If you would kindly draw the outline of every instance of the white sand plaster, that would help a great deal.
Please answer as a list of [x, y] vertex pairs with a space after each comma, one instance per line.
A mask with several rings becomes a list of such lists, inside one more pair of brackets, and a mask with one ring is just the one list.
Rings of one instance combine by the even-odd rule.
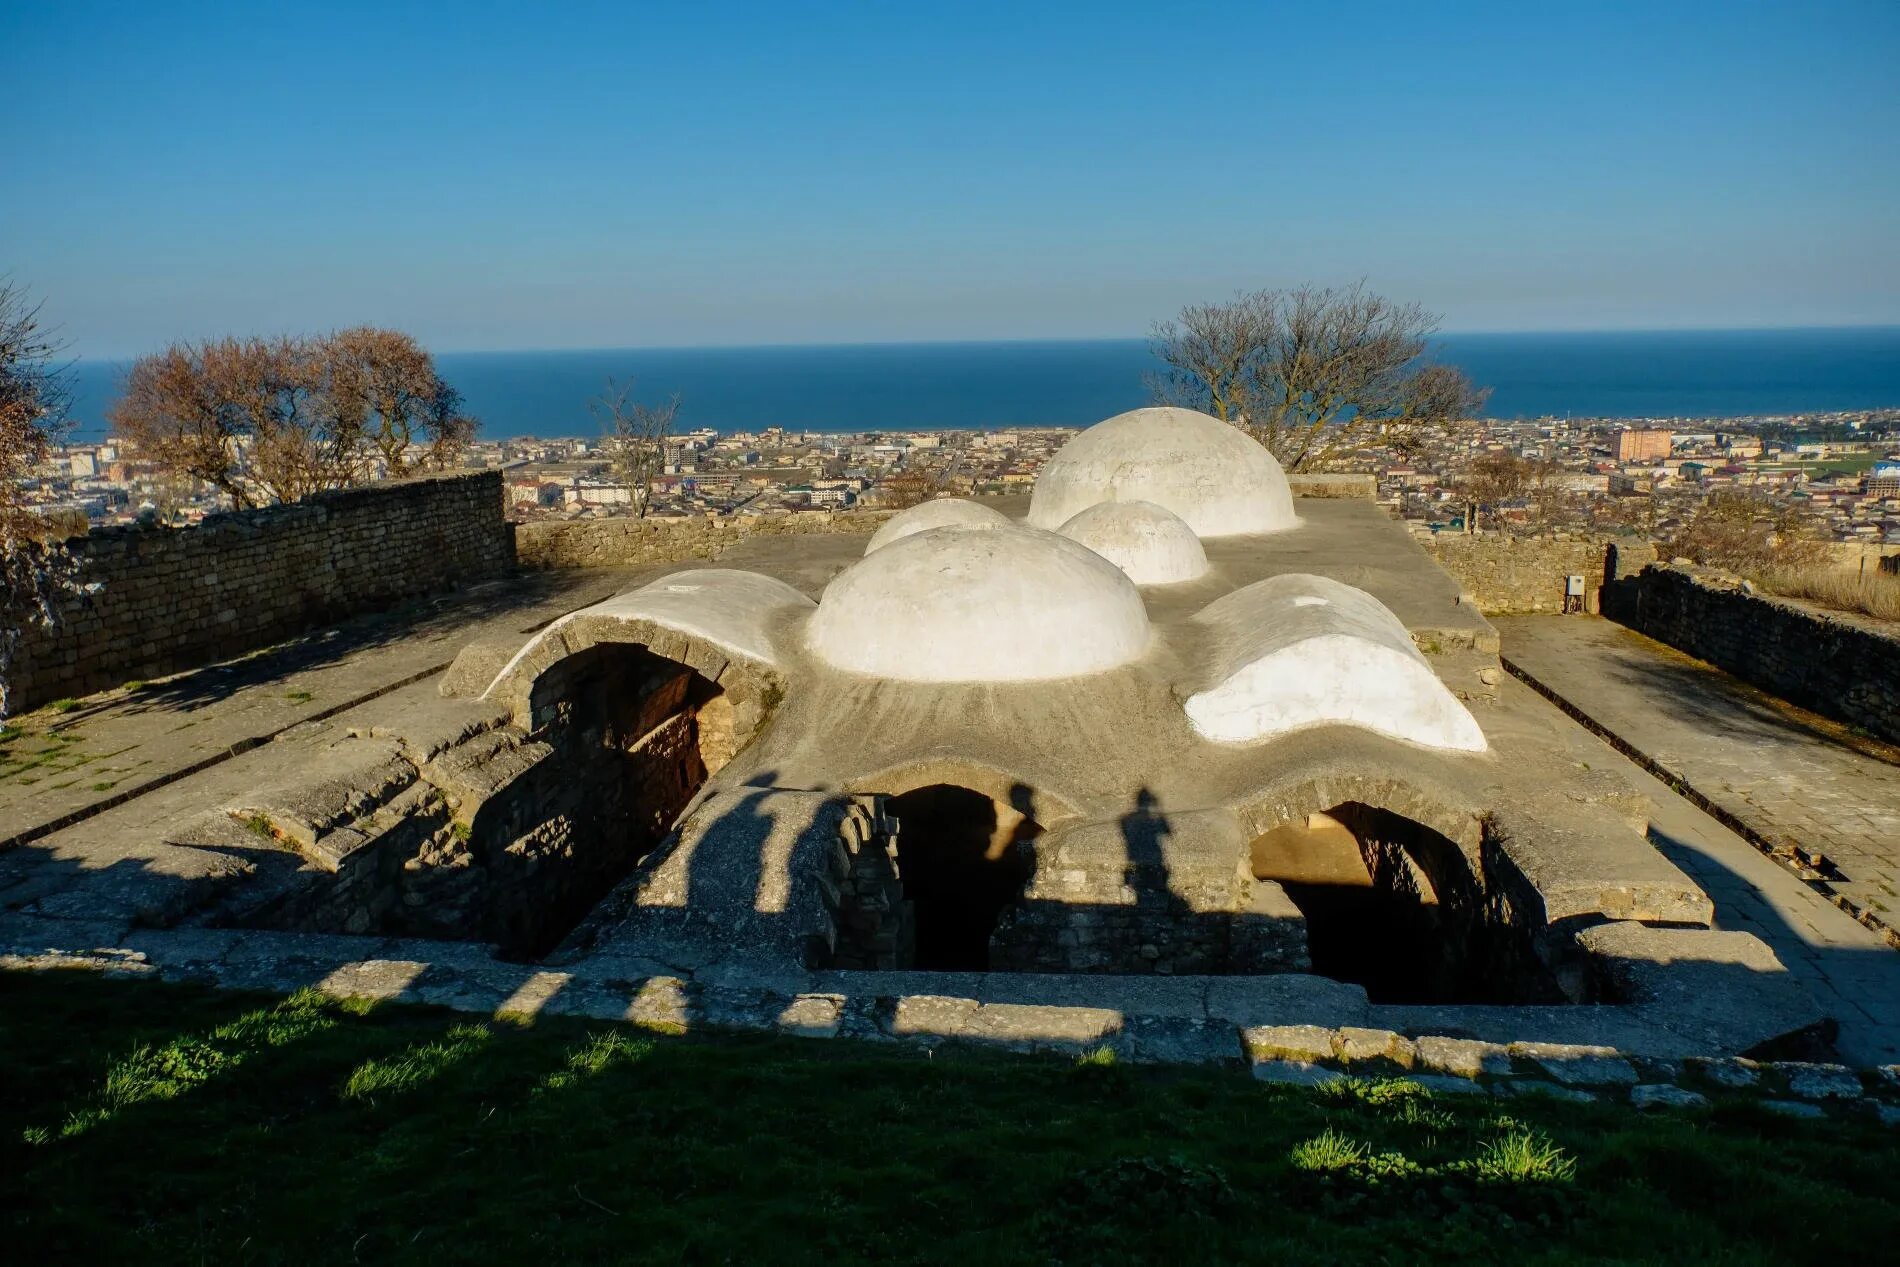
[[1486, 740], [1474, 717], [1437, 677], [1397, 618], [1371, 595], [1335, 580], [1307, 574], [1286, 574], [1249, 585], [1209, 604], [1193, 619], [1209, 627], [1214, 686], [1189, 697], [1184, 706], [1195, 731], [1212, 741], [1234, 743], [1256, 742], [1305, 727], [1326, 724], [1357, 725], [1394, 738], [1435, 748], [1474, 752], [1487, 750]]
[[951, 526], [992, 527], [1010, 522], [1006, 516], [993, 508], [963, 499], [946, 498], [923, 502], [898, 513], [888, 520], [874, 533], [865, 549], [867, 555], [902, 538], [935, 528]]
[[1112, 669], [1142, 657], [1153, 635], [1140, 595], [1128, 578], [1100, 555], [1054, 533], [1007, 524], [988, 528], [946, 527], [913, 534], [866, 556], [832, 580], [807, 628], [808, 649], [837, 668], [891, 679], [928, 682], [1025, 681], [1077, 676]]
[[1059, 533], [1089, 548], [1117, 566], [1137, 585], [1164, 585], [1194, 580], [1204, 575], [1209, 567], [1204, 549], [1191, 528], [1175, 514], [1149, 501], [1101, 502], [1078, 513], [1061, 526]]
[[1055, 530], [1085, 509], [1103, 502], [1152, 502], [1179, 517], [1202, 538], [1276, 532], [1298, 525], [1286, 476], [1271, 453], [1245, 433], [1204, 413], [1176, 407], [1143, 408], [1119, 415], [1080, 432], [1050, 459], [1037, 479], [1027, 519], [1034, 526]]
[[655, 627], [706, 641], [724, 650], [777, 667], [780, 659], [771, 634], [776, 623], [787, 612], [809, 611], [815, 606], [809, 597], [781, 581], [761, 574], [729, 569], [697, 569], [676, 573], [564, 616], [541, 631], [510, 659], [488, 688], [489, 696], [544, 644], [580, 622], [623, 622], [638, 642]]

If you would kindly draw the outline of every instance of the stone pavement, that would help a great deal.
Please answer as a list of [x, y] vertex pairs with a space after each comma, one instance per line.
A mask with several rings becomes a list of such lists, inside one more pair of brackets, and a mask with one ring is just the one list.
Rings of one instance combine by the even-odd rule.
[[1605, 619], [1580, 616], [1497, 617], [1505, 659], [1702, 798], [1743, 835], [1774, 851], [1826, 895], [1900, 946], [1900, 808], [1900, 750], [1752, 688], [1719, 670]]
[[[1829, 752], [1838, 764], [1838, 784], [1820, 793], [1837, 799], [1858, 791], [1867, 817], [1889, 823], [1900, 810], [1900, 770], [1827, 736], [1829, 724], [1817, 718], [1804, 728], [1797, 710], [1778, 726], [1781, 709], [1734, 683], [1734, 695], [1723, 695], [1725, 676], [1608, 622], [1577, 616], [1498, 618], [1506, 656], [1580, 708], [1639, 748], [1646, 742], [1668, 751], [1676, 776], [1734, 807], [1730, 812], [1756, 814], [1760, 832], [1776, 826], [1727, 782], [1746, 783], [1744, 762], [1754, 753], [1755, 778], [1765, 785], [1778, 778], [1779, 763], [1799, 760], [1807, 779], [1823, 781]], [[1821, 891], [1596, 737], [1588, 741], [1652, 802], [1650, 839], [1705, 889], [1715, 903], [1716, 927], [1751, 932], [1765, 940], [1820, 1005], [1842, 1024], [1838, 1045], [1844, 1057], [1860, 1065], [1900, 1061], [1900, 959], [1879, 930], [1863, 926]], [[1683, 680], [1695, 704], [1678, 712], [1657, 707], [1657, 697], [1630, 682]], [[1900, 851], [1900, 827], [1881, 837], [1871, 823], [1861, 838], [1865, 848], [1892, 856]], [[1696, 740], [1706, 735], [1718, 755], [1695, 760]], [[1530, 688], [1511, 680], [1506, 698], [1532, 695]], [[1785, 796], [1804, 796], [1799, 778], [1783, 785]], [[1752, 745], [1737, 736], [1751, 731], [1760, 735]]]
[[146, 794], [159, 786], [287, 732], [443, 670], [466, 642], [484, 635], [525, 634], [559, 616], [669, 570], [653, 567], [542, 574], [489, 583], [322, 630], [235, 660], [86, 698], [67, 711], [43, 710], [14, 720], [21, 734], [0, 744], [0, 850]]

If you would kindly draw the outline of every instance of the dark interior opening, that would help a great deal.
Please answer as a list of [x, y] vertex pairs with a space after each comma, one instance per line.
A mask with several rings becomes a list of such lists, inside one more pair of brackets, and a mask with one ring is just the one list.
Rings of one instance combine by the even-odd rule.
[[572, 755], [563, 768], [572, 790], [565, 813], [574, 822], [577, 847], [569, 853], [520, 860], [519, 874], [498, 875], [491, 914], [501, 916], [507, 949], [528, 958], [550, 951], [591, 908], [670, 832], [695, 794], [733, 755], [736, 743], [732, 704], [717, 684], [689, 668], [637, 645], [604, 643], [578, 653], [537, 684], [537, 694], [547, 692], [555, 720], [548, 734]]
[[947, 971], [987, 971], [990, 966], [990, 940], [1002, 912], [1021, 897], [1034, 864], [1024, 845], [1042, 830], [1028, 815], [969, 788], [937, 783], [889, 798], [887, 809], [897, 820], [897, 866], [904, 894], [913, 909], [916, 969]]
[[1455, 843], [1432, 829], [1396, 813], [1353, 801], [1273, 829], [1253, 842], [1251, 867], [1256, 878], [1279, 882], [1306, 919], [1309, 951], [1315, 973], [1364, 986], [1373, 1002], [1409, 1003], [1497, 1001], [1508, 985], [1483, 979], [1482, 966], [1470, 952], [1480, 908], [1468, 865]]

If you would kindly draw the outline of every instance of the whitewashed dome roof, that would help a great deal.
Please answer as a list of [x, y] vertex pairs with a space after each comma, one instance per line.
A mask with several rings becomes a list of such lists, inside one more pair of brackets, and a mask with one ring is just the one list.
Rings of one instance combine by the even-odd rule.
[[1100, 555], [1055, 534], [1007, 523], [984, 528], [951, 526], [914, 533], [866, 555], [831, 581], [807, 627], [807, 649], [818, 659], [839, 669], [892, 679], [927, 682], [1028, 681], [1094, 674], [1128, 664], [1145, 654], [1153, 634], [1140, 596], [1130, 579]]
[[1162, 507], [1146, 501], [1101, 502], [1081, 511], [1062, 525], [1058, 532], [1106, 558], [1138, 585], [1164, 585], [1196, 580], [1208, 571], [1208, 560], [1199, 539], [1181, 518]]
[[927, 501], [899, 512], [886, 521], [872, 536], [864, 553], [869, 554], [895, 541], [922, 531], [949, 526], [986, 528], [1008, 523], [1008, 518], [993, 508], [963, 499], [948, 498]]
[[1208, 415], [1184, 408], [1157, 407], [1130, 411], [1089, 427], [1063, 446], [1045, 466], [1034, 486], [1027, 522], [1037, 527], [1056, 529], [1087, 508], [1105, 502], [1148, 501], [1174, 513], [1201, 538], [1267, 533], [1297, 526], [1287, 477], [1271, 453], [1240, 430]]

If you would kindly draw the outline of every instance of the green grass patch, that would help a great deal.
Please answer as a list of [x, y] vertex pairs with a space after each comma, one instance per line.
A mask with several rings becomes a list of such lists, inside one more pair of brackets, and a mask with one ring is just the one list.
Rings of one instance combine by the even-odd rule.
[[67, 714], [76, 710], [81, 706], [81, 702], [77, 699], [69, 697], [64, 697], [54, 700], [45, 706], [47, 710], [57, 714]]
[[1900, 1232], [1900, 1179], [1890, 1130], [1867, 1122], [1785, 1120], [1746, 1106], [1690, 1115], [1566, 1103], [1435, 1096], [1405, 1082], [1344, 1080], [1321, 1090], [1257, 1084], [1236, 1070], [1155, 1068], [1108, 1061], [759, 1036], [667, 1037], [625, 1026], [550, 1016], [514, 1022], [408, 1007], [337, 1003], [307, 991], [280, 999], [67, 973], [1, 973], [0, 1219], [10, 1260], [24, 1262], [968, 1262], [1575, 1263], [1605, 1261], [1760, 1263], [1861, 1261]]
[[285, 692], [285, 698], [294, 703], [309, 703], [315, 698], [313, 693], [305, 690], [294, 690]]

